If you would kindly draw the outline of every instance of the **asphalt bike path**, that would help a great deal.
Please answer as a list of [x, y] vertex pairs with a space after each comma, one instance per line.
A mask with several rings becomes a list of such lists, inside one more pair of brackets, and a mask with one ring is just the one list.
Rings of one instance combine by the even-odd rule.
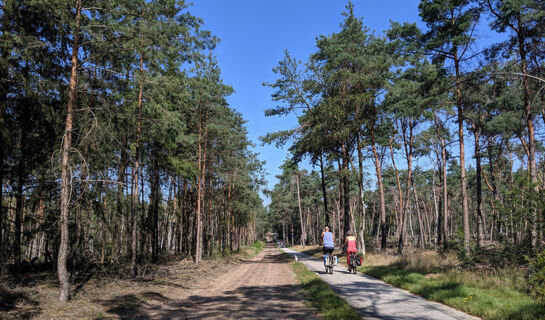
[[436, 302], [428, 301], [421, 297], [404, 290], [394, 287], [384, 282], [360, 273], [355, 275], [348, 272], [347, 268], [340, 265], [335, 266], [332, 274], [325, 273], [323, 260], [314, 258], [288, 248], [281, 248], [285, 252], [294, 256], [310, 270], [314, 272], [323, 280], [341, 297], [367, 319], [384, 319], [388, 320], [401, 319], [421, 319], [440, 320], [463, 319], [480, 319]]

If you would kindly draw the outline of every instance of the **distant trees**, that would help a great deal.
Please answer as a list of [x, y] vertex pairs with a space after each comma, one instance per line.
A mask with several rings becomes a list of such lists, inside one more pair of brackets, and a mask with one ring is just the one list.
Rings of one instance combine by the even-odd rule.
[[237, 248], [255, 240], [262, 226], [255, 221], [265, 211], [257, 194], [263, 184], [262, 164], [251, 151], [242, 116], [226, 104], [226, 98], [233, 90], [223, 83], [212, 51], [218, 39], [202, 28], [202, 20], [192, 15], [183, 1], [119, 1], [113, 2], [77, 0], [71, 3], [44, 1], [5, 1], [0, 16], [0, 62], [1, 128], [0, 165], [1, 195], [0, 218], [0, 253], [2, 266], [13, 265], [17, 274], [26, 263], [55, 265], [61, 287], [60, 300], [67, 301], [70, 295], [70, 284], [84, 268], [94, 264], [109, 265], [109, 270], [138, 275], [140, 264], [158, 261], [169, 252], [192, 258], [199, 264], [203, 256]]
[[[339, 224], [341, 238], [349, 228], [361, 233], [361, 244], [375, 240], [374, 246], [382, 250], [396, 242], [398, 254], [408, 246], [424, 248], [442, 245], [445, 250], [459, 244], [462, 252], [470, 257], [474, 246], [481, 248], [497, 242], [507, 249], [514, 245], [531, 253], [542, 247], [545, 219], [542, 202], [544, 185], [542, 134], [545, 123], [535, 116], [543, 109], [543, 42], [545, 35], [542, 3], [534, 0], [512, 1], [446, 1], [422, 0], [418, 8], [426, 29], [421, 30], [414, 24], [393, 22], [384, 39], [372, 34], [354, 14], [352, 2], [347, 5], [339, 32], [317, 38], [316, 51], [303, 66], [289, 55], [275, 68], [280, 78], [271, 86], [277, 90], [272, 98], [282, 104], [265, 114], [272, 116], [289, 112], [299, 105], [298, 128], [288, 132], [275, 132], [263, 138], [265, 142], [284, 143], [293, 138], [291, 162], [299, 163], [305, 155], [312, 160], [322, 158], [325, 166], [323, 197], [318, 202], [327, 201], [338, 206], [344, 214], [335, 216], [329, 223], [334, 230]], [[295, 228], [291, 240], [308, 236], [311, 230], [293, 218], [288, 207], [293, 199], [280, 181], [272, 193], [270, 215], [282, 215], [283, 225], [276, 224], [277, 228]], [[507, 40], [478, 52], [477, 28], [483, 16], [488, 17], [492, 30], [509, 33]], [[318, 232], [327, 223], [316, 209], [313, 218]], [[368, 176], [370, 164], [373, 168], [375, 179]], [[287, 82], [299, 84], [285, 91]], [[470, 162], [466, 163], [467, 154], [472, 154]], [[360, 213], [353, 216], [354, 205]], [[282, 177], [288, 172], [284, 164]], [[465, 153], [469, 145], [473, 152]]]

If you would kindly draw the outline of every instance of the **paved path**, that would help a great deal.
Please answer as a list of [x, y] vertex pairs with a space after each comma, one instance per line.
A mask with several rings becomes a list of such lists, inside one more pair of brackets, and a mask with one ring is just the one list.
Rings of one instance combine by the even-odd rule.
[[347, 269], [340, 265], [336, 266], [333, 274], [325, 274], [324, 269], [323, 262], [320, 260], [290, 249], [282, 248], [285, 252], [295, 256], [306, 265], [308, 269], [314, 272], [323, 280], [340, 296], [363, 315], [366, 320], [371, 319], [385, 319], [389, 320], [400, 319], [422, 319], [439, 320], [462, 319], [479, 319], [439, 303], [428, 301], [421, 297], [389, 285], [381, 281], [360, 273], [356, 275], [348, 273]]

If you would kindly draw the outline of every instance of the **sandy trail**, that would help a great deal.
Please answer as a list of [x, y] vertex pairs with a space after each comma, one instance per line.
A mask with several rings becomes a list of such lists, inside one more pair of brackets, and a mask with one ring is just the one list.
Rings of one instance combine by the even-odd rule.
[[289, 263], [275, 247], [267, 246], [259, 255], [233, 267], [233, 268], [213, 279], [208, 279], [199, 284], [198, 288], [185, 293], [173, 300], [157, 298], [140, 313], [139, 318], [144, 319], [300, 319], [311, 319], [316, 318], [316, 312], [305, 307], [303, 301], [303, 293], [297, 281]]

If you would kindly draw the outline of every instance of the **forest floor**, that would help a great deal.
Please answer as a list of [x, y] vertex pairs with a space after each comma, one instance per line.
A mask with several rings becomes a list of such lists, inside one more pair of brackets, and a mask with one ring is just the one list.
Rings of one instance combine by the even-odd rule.
[[95, 277], [74, 288], [72, 300], [65, 305], [57, 301], [58, 290], [55, 279], [50, 276], [36, 279], [24, 285], [0, 285], [0, 318], [5, 319], [214, 319], [218, 318], [231, 319], [267, 319], [276, 318], [309, 319], [316, 317], [316, 310], [308, 309], [304, 304], [302, 290], [293, 273], [289, 259], [272, 246], [268, 246], [257, 254], [249, 249], [246, 253], [227, 260], [222, 258], [203, 261], [198, 267], [190, 261], [178, 261], [162, 266], [150, 276], [136, 279], [109, 279], [105, 277]]

